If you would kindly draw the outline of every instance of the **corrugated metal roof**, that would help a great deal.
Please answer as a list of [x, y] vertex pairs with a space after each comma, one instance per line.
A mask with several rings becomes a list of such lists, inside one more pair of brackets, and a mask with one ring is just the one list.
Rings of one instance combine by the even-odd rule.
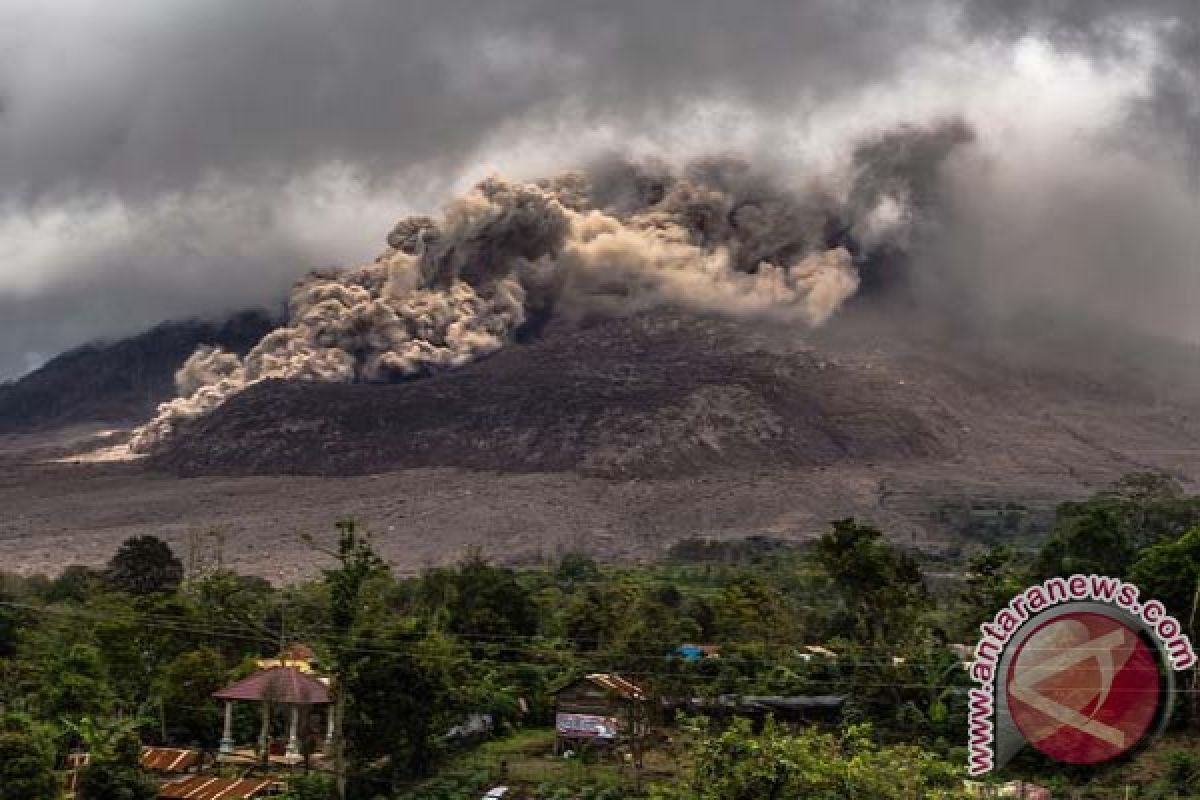
[[327, 686], [316, 678], [293, 667], [276, 667], [256, 672], [248, 677], [217, 692], [212, 696], [225, 700], [251, 700], [260, 701], [266, 699], [276, 703], [311, 705], [326, 704], [331, 702], [329, 690]]
[[641, 688], [617, 674], [613, 673], [594, 673], [586, 676], [587, 680], [605, 689], [616, 693], [626, 699], [633, 700], [642, 700], [646, 696]]
[[[190, 749], [142, 746], [140, 761], [141, 768], [161, 772], [177, 772], [186, 771], [200, 762], [202, 756], [201, 751]], [[67, 769], [77, 770], [90, 764], [90, 753], [77, 752], [68, 754], [66, 758]]]
[[262, 796], [276, 782], [270, 779], [230, 779], [205, 776], [196, 776], [179, 781], [171, 782], [160, 787], [159, 796], [160, 800], [233, 800]]
[[178, 772], [185, 771], [197, 765], [201, 758], [201, 752], [197, 750], [175, 748], [153, 747], [143, 747], [141, 757], [141, 765], [144, 769], [162, 772]]

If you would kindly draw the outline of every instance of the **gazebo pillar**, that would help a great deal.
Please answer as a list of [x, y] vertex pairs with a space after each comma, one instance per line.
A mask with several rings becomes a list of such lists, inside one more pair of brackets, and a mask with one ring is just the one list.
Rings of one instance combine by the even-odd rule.
[[327, 728], [324, 751], [327, 754], [331, 754], [333, 749], [335, 730], [335, 714], [336, 706], [331, 703], [326, 706], [327, 710], [326, 716], [327, 722]]
[[270, 703], [265, 699], [260, 702], [262, 719], [259, 738], [259, 744], [260, 750], [263, 755], [264, 760], [269, 760], [270, 728]]
[[289, 735], [286, 747], [285, 755], [286, 761], [293, 762], [300, 760], [300, 752], [298, 735], [299, 717], [299, 705], [293, 703], [290, 707], [290, 714]]
[[224, 755], [232, 754], [234, 750], [234, 743], [232, 734], [233, 730], [233, 700], [226, 700], [225, 702], [223, 735], [219, 744], [219, 752]]

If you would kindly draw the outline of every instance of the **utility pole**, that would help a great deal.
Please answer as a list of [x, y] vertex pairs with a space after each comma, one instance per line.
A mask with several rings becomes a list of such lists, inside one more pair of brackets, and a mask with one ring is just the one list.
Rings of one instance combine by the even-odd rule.
[[636, 697], [629, 702], [629, 722], [630, 750], [633, 762], [635, 791], [641, 792], [642, 783], [641, 779], [643, 766], [641, 732], [638, 725], [642, 718], [639, 712], [640, 703], [644, 702], [644, 698], [640, 699]]

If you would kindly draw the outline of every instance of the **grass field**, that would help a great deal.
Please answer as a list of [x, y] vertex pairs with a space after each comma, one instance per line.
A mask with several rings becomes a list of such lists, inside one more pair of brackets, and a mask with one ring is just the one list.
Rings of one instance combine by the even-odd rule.
[[587, 787], [598, 797], [605, 790], [631, 789], [652, 782], [672, 779], [679, 771], [678, 761], [667, 748], [650, 748], [644, 753], [643, 767], [639, 772], [628, 760], [609, 753], [578, 754], [568, 757], [554, 755], [555, 731], [549, 727], [522, 730], [503, 738], [491, 740], [456, 758], [440, 772], [437, 780], [422, 787], [423, 795], [435, 796], [443, 788], [485, 788], [500, 784], [523, 790], [540, 790], [538, 794], [547, 794], [547, 789], [578, 790]]

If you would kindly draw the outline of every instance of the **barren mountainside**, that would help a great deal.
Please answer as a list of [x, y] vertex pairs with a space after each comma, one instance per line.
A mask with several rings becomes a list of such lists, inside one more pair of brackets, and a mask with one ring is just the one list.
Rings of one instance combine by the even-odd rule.
[[165, 322], [142, 334], [112, 342], [101, 342], [85, 345], [58, 356], [15, 382], [0, 385], [0, 433], [34, 430], [84, 422], [131, 423], [141, 421], [153, 412], [157, 404], [175, 394], [174, 374], [185, 359], [201, 345], [219, 346], [234, 352], [246, 352], [275, 324], [264, 311], [248, 310], [219, 321], [194, 320]]
[[663, 477], [745, 465], [815, 466], [843, 461], [888, 461], [928, 458], [947, 452], [935, 424], [911, 411], [901, 391], [865, 373], [841, 368], [809, 352], [772, 353], [752, 348], [737, 325], [694, 317], [657, 315], [610, 321], [575, 330], [557, 331], [530, 345], [513, 347], [463, 368], [400, 384], [343, 384], [271, 381], [248, 388], [212, 413], [183, 426], [155, 464], [185, 474], [208, 473], [361, 474], [410, 467], [449, 466], [506, 471], [572, 471], [605, 477]]
[[[315, 570], [318, 559], [296, 532], [325, 530], [341, 515], [354, 515], [377, 534], [382, 553], [403, 570], [454, 559], [473, 544], [506, 563], [535, 561], [570, 549], [615, 559], [652, 557], [684, 536], [735, 538], [758, 535], [803, 541], [823, 531], [831, 519], [852, 515], [878, 525], [899, 541], [934, 550], [985, 537], [1040, 537], [1056, 505], [1140, 469], [1164, 470], [1194, 487], [1200, 474], [1200, 406], [1189, 377], [1200, 373], [1193, 349], [1141, 342], [1120, 331], [1070, 330], [1052, 319], [977, 341], [961, 331], [918, 330], [895, 309], [854, 309], [815, 333], [663, 312], [583, 324], [554, 319], [536, 340], [514, 345], [461, 368], [393, 384], [266, 381], [246, 388], [210, 413], [187, 422], [149, 460], [115, 461], [90, 457], [122, 442], [121, 433], [87, 440], [87, 428], [0, 436], [0, 545], [22, 570], [53, 569], [64, 563], [101, 563], [126, 536], [154, 533], [185, 549], [196, 531], [225, 530], [230, 566], [279, 581]], [[104, 398], [98, 396], [69, 414], [75, 418]], [[155, 368], [170, 376], [178, 361]]]
[[1191, 478], [1179, 463], [1200, 442], [1189, 404], [1163, 400], [1155, 386], [1131, 379], [1119, 384], [1106, 379], [1111, 363], [1053, 367], [921, 343], [851, 334], [784, 346], [754, 326], [694, 316], [659, 313], [577, 326], [554, 327], [539, 341], [506, 349], [467, 367], [397, 384], [341, 384], [270, 381], [249, 388], [208, 415], [186, 424], [151, 463], [179, 474], [368, 474], [415, 467], [443, 466], [511, 472], [569, 472], [608, 478], [667, 478], [749, 468], [818, 468], [832, 465], [889, 466], [915, 470], [922, 464], [960, 464], [964, 474], [986, 479], [991, 471], [1051, 472], [1061, 479], [1147, 468], [1165, 468]]

